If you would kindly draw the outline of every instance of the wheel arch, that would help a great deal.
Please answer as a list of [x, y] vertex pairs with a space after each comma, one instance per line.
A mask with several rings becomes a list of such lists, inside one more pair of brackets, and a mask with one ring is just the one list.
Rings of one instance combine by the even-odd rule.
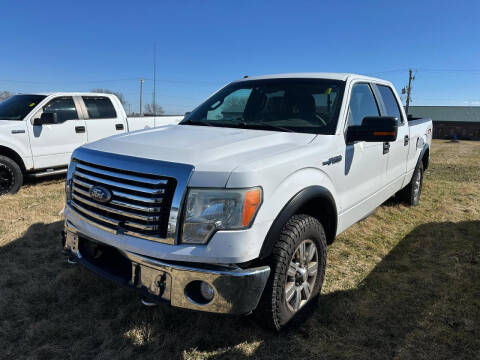
[[21, 156], [14, 150], [8, 147], [0, 145], [0, 155], [3, 156], [7, 157], [15, 161], [19, 166], [23, 173], [24, 174], [26, 174], [26, 168], [23, 160]]
[[325, 230], [328, 245], [334, 241], [337, 229], [338, 219], [336, 203], [331, 193], [327, 188], [320, 186], [310, 186], [300, 191], [292, 197], [282, 209], [273, 222], [266, 236], [260, 252], [260, 258], [267, 258], [272, 252], [274, 243], [279, 237], [283, 227], [290, 217], [297, 214], [307, 214], [319, 220], [322, 224]]
[[425, 170], [429, 167], [430, 149], [428, 143], [425, 143], [419, 155], [415, 169], [416, 170], [420, 165], [422, 162], [423, 166], [424, 170]]

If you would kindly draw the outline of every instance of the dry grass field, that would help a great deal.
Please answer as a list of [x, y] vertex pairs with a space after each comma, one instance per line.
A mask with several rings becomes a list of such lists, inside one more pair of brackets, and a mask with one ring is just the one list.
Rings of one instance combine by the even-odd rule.
[[371, 216], [342, 234], [329, 248], [326, 281], [319, 303], [308, 321], [281, 334], [275, 334], [261, 328], [249, 317], [227, 317], [179, 310], [163, 305], [153, 308], [142, 307], [137, 295], [97, 277], [81, 267], [68, 265], [60, 252], [61, 211], [63, 200], [63, 178], [28, 184], [17, 195], [0, 197], [0, 359], [66, 359], [124, 359], [128, 358], [165, 359], [277, 359], [281, 358], [338, 359], [480, 359], [480, 142], [454, 142], [435, 141], [432, 147], [431, 166], [426, 173], [420, 207], [411, 208], [388, 201]]

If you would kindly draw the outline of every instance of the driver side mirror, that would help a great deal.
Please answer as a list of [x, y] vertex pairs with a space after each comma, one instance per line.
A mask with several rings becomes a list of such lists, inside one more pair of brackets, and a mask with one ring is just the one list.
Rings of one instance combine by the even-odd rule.
[[395, 141], [397, 137], [398, 127], [398, 119], [394, 117], [376, 116], [366, 117], [362, 120], [362, 125], [355, 125], [347, 127], [347, 133], [346, 137], [347, 145], [357, 141], [374, 142], [386, 142]]
[[58, 118], [57, 113], [49, 112], [46, 112], [42, 113], [40, 118], [38, 118], [34, 119], [33, 124], [34, 125], [39, 126], [49, 124], [54, 124], [58, 123]]

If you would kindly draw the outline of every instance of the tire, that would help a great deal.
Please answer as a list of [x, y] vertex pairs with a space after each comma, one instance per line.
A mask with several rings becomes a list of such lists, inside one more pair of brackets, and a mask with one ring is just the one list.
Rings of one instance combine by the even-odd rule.
[[17, 192], [23, 183], [23, 173], [19, 165], [15, 161], [8, 157], [0, 156], [0, 195], [9, 194], [13, 194]]
[[[305, 306], [313, 303], [317, 299], [324, 281], [327, 251], [326, 238], [323, 226], [317, 219], [307, 215], [293, 215], [284, 226], [279, 238], [275, 244], [273, 249], [271, 269], [271, 276], [263, 294], [260, 304], [256, 312], [263, 325], [278, 331], [285, 327], [291, 320], [295, 319], [301, 321], [305, 320], [304, 316], [310, 306]], [[302, 251], [306, 255], [300, 260]]]
[[411, 182], [403, 189], [398, 193], [399, 198], [405, 203], [410, 206], [417, 206], [419, 203], [423, 182], [423, 178], [424, 172], [423, 163], [421, 162], [414, 172], [412, 176]]

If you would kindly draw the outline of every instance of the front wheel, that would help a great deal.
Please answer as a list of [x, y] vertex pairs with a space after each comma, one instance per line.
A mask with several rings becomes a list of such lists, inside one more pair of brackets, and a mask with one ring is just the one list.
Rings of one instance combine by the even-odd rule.
[[281, 329], [310, 302], [319, 294], [324, 280], [327, 254], [326, 238], [323, 226], [317, 219], [307, 215], [296, 215], [291, 217], [284, 227], [278, 240], [274, 246], [273, 252], [272, 275], [263, 295], [260, 310], [263, 322], [277, 330]]
[[17, 192], [23, 183], [23, 174], [21, 169], [17, 163], [8, 157], [0, 156], [0, 195], [9, 194], [13, 194]]

